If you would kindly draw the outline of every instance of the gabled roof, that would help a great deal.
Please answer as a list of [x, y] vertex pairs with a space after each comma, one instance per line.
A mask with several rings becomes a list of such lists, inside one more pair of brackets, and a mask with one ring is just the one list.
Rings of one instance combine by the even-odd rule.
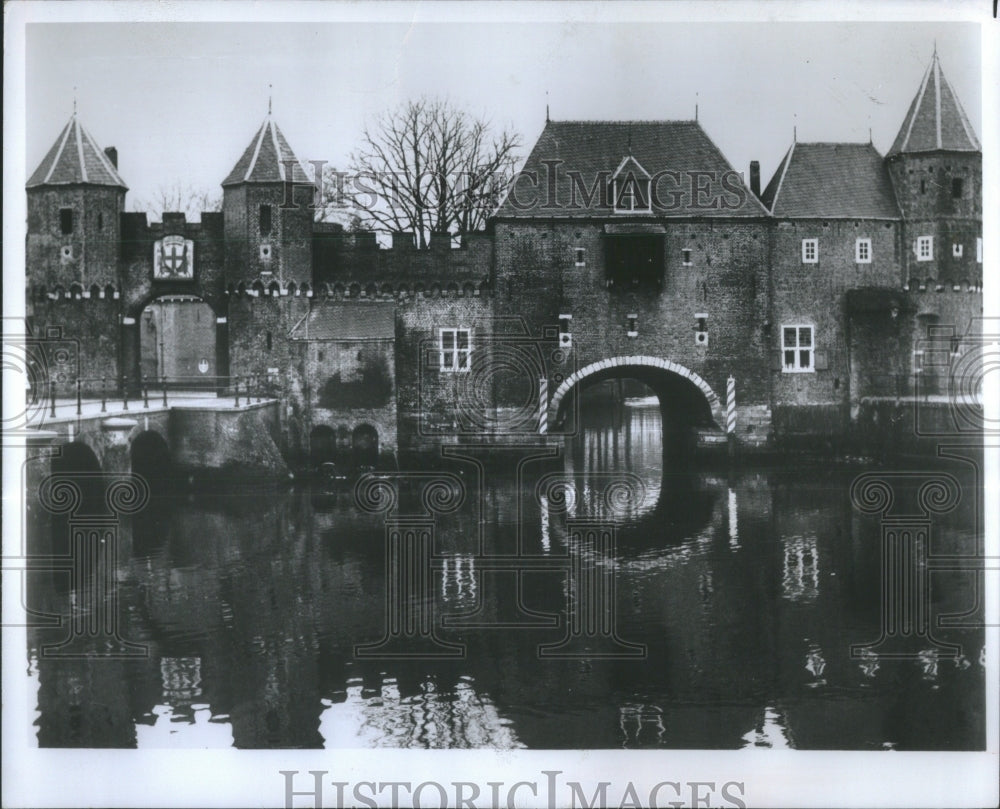
[[888, 171], [882, 157], [871, 143], [793, 143], [761, 197], [774, 216], [785, 218], [845, 218], [856, 219], [879, 218], [898, 218], [900, 214]]
[[339, 302], [320, 302], [291, 329], [290, 338], [294, 340], [332, 340], [341, 341], [391, 339], [395, 339], [395, 307], [390, 304]]
[[981, 145], [954, 91], [941, 69], [936, 50], [888, 155], [944, 150], [955, 151], [981, 151]]
[[292, 150], [280, 129], [269, 113], [241, 157], [223, 182], [223, 186], [245, 183], [277, 183], [286, 181], [286, 161], [292, 161], [292, 181], [296, 183], [311, 183], [302, 165]]
[[50, 185], [86, 184], [127, 188], [111, 161], [89, 133], [83, 128], [74, 112], [51, 148], [26, 184], [27, 188]]
[[[589, 202], [581, 198], [581, 188], [587, 192], [599, 181], [609, 184], [614, 173], [632, 159], [657, 180], [658, 200], [653, 200], [651, 215], [665, 217], [730, 217], [765, 216], [766, 212], [732, 168], [720, 151], [696, 121], [548, 121], [510, 191], [496, 213], [497, 217], [545, 218], [618, 217], [613, 211], [610, 187], [604, 201], [597, 192]], [[693, 207], [690, 191], [691, 176], [694, 171], [715, 172], [714, 179], [701, 178], [704, 189], [700, 201], [720, 199], [736, 206], [732, 208]], [[554, 200], [547, 199], [550, 165], [545, 161], [561, 161], [556, 179]], [[736, 194], [723, 188], [724, 177], [727, 184], [743, 191]], [[679, 181], [661, 172], [680, 172]], [[569, 172], [579, 172], [576, 181]], [[568, 206], [575, 199], [575, 207]]]

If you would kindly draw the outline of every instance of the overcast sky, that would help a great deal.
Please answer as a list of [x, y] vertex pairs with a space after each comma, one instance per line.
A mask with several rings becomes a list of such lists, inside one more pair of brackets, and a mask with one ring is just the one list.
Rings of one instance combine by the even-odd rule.
[[598, 119], [691, 119], [697, 99], [701, 124], [737, 170], [746, 171], [749, 160], [760, 159], [765, 184], [791, 141], [794, 124], [800, 141], [867, 141], [870, 126], [877, 149], [887, 151], [917, 89], [936, 42], [942, 65], [978, 133], [982, 134], [979, 27], [971, 24], [828, 23], [464, 24], [101, 23], [28, 25], [26, 55], [27, 171], [34, 170], [71, 114], [75, 89], [80, 119], [102, 146], [117, 145], [120, 170], [133, 198], [150, 198], [158, 187], [176, 183], [216, 190], [260, 125], [272, 93], [275, 117], [301, 161], [322, 159], [342, 168], [367, 118], [408, 98], [439, 95], [523, 133], [526, 154], [544, 125], [547, 98], [553, 120]]

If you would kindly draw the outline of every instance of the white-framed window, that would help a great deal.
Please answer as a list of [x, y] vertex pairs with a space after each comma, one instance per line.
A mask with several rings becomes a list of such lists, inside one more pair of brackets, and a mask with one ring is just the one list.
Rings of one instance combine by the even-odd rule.
[[472, 349], [471, 340], [471, 330], [467, 328], [441, 328], [439, 332], [439, 367], [442, 372], [468, 372], [470, 367], [470, 357]]
[[872, 259], [872, 247], [870, 238], [857, 238], [855, 246], [855, 257], [856, 263], [871, 263]]
[[977, 263], [982, 263], [982, 254], [983, 250], [982, 245], [982, 238], [978, 237], [976, 242], [977, 256]]
[[792, 324], [782, 326], [782, 371], [787, 372], [811, 372], [815, 371], [814, 360], [814, 327], [810, 325]]
[[586, 267], [586, 252], [584, 248], [580, 247], [576, 247], [574, 250], [575, 262], [575, 267]]
[[815, 238], [811, 239], [802, 239], [802, 263], [818, 263], [818, 239]]
[[918, 261], [928, 261], [933, 259], [933, 236], [921, 236], [917, 238], [916, 255]]
[[682, 248], [682, 260], [683, 266], [692, 266], [692, 248]]
[[953, 257], [960, 258], [963, 256], [964, 248], [962, 244], [957, 244], [953, 244]]

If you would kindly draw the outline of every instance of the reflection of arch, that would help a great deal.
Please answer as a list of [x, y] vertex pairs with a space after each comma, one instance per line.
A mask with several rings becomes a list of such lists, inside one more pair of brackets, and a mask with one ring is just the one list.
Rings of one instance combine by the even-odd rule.
[[586, 384], [616, 377], [634, 377], [646, 383], [655, 391], [663, 403], [673, 403], [678, 410], [685, 411], [693, 424], [700, 426], [724, 425], [722, 403], [707, 382], [694, 372], [672, 361], [656, 357], [640, 355], [625, 357], [614, 357], [590, 364], [576, 371], [563, 381], [555, 391], [549, 403], [548, 416], [550, 424], [556, 422], [566, 395], [582, 382]]
[[369, 466], [374, 467], [378, 459], [378, 448], [379, 442], [378, 433], [375, 427], [367, 423], [363, 423], [356, 426], [352, 432], [351, 439], [352, 452], [354, 457], [355, 467]]
[[316, 467], [325, 462], [334, 462], [338, 457], [336, 433], [333, 428], [327, 425], [317, 425], [311, 430], [309, 440], [309, 455], [311, 467]]
[[130, 449], [130, 458], [133, 473], [142, 476], [150, 485], [150, 490], [155, 493], [159, 487], [155, 484], [162, 484], [170, 479], [172, 471], [172, 462], [167, 442], [161, 434], [154, 430], [148, 430], [141, 433], [133, 439]]

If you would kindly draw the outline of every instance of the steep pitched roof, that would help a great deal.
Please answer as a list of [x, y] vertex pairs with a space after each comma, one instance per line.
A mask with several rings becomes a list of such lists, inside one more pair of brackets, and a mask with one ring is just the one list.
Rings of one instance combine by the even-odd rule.
[[954, 91], [941, 69], [936, 50], [888, 155], [942, 150], [959, 151], [981, 151], [981, 145]]
[[[668, 217], [702, 216], [715, 217], [763, 216], [767, 213], [745, 186], [720, 151], [696, 121], [549, 121], [545, 127], [506, 198], [496, 213], [497, 217], [547, 218], [552, 217], [614, 216], [610, 187], [604, 197], [595, 192], [589, 202], [580, 190], [590, 191], [598, 181], [606, 183], [629, 156], [657, 180], [657, 199], [653, 200], [652, 215]], [[714, 172], [714, 179], [703, 178], [697, 181], [704, 185], [698, 202], [721, 200], [736, 207], [695, 207], [690, 184], [695, 171]], [[555, 180], [554, 200], [548, 200], [549, 166], [544, 161], [561, 161]], [[661, 172], [681, 172], [678, 180]], [[726, 183], [741, 193], [728, 190], [722, 182]], [[569, 172], [580, 172], [576, 180]]]
[[286, 181], [286, 161], [292, 161], [292, 181], [296, 183], [310, 183], [311, 181], [272, 116], [269, 114], [232, 170], [223, 182], [223, 186], [245, 183], [277, 183]]
[[373, 303], [325, 302], [317, 305], [293, 327], [290, 336], [292, 340], [337, 340], [341, 341], [387, 339], [395, 339], [395, 308], [391, 305]]
[[887, 168], [882, 157], [871, 143], [793, 143], [762, 195], [762, 199], [774, 216], [786, 218], [898, 218], [900, 214]]
[[75, 112], [26, 184], [27, 188], [49, 185], [87, 184], [127, 188], [111, 161], [89, 133], [83, 128]]

